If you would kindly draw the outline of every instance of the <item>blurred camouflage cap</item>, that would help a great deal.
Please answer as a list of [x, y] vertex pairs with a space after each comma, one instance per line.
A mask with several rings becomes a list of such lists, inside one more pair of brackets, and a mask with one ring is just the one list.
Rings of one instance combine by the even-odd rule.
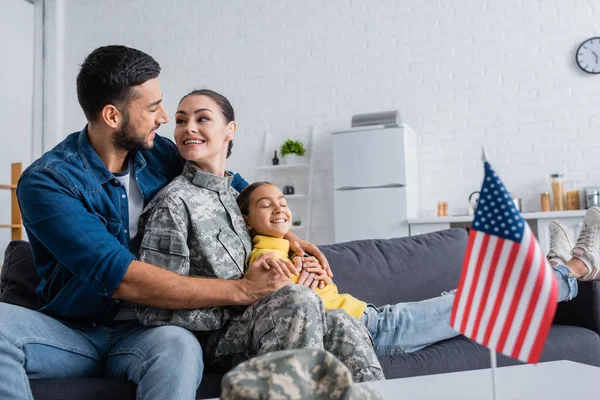
[[328, 351], [320, 349], [297, 349], [273, 352], [253, 358], [240, 364], [224, 376], [221, 384], [222, 388], [221, 399], [307, 399], [330, 400], [380, 400], [381, 396], [371, 388], [354, 383], [350, 370]]

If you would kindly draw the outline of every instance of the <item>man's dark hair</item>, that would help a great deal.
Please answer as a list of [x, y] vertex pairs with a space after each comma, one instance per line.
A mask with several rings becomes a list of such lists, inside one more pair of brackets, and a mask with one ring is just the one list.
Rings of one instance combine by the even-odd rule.
[[[224, 96], [214, 91], [207, 89], [199, 89], [191, 92], [180, 99], [179, 105], [186, 98], [192, 95], [201, 95], [209, 97], [216, 102], [219, 106], [226, 123], [228, 123], [235, 120], [234, 110], [231, 104], [228, 99]], [[231, 140], [228, 145], [227, 156], [225, 157], [229, 158], [233, 145], [233, 140]]]
[[134, 99], [134, 87], [159, 76], [160, 72], [160, 65], [149, 55], [139, 50], [120, 45], [111, 45], [98, 48], [88, 55], [81, 66], [77, 79], [77, 94], [80, 105], [89, 121], [95, 121], [104, 107], [108, 104], [112, 104], [118, 107], [126, 108], [130, 101]]
[[273, 183], [266, 181], [258, 181], [260, 182], [255, 182], [251, 184], [244, 189], [242, 191], [238, 196], [236, 200], [239, 207], [242, 215], [248, 215], [250, 206], [250, 199], [252, 194], [255, 190], [261, 186], [266, 185], [273, 185]]

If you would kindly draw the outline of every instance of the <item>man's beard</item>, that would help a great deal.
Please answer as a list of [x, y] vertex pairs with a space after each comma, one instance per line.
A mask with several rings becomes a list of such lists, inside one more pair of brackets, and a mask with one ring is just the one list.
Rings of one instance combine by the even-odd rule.
[[113, 146], [118, 150], [128, 151], [127, 152], [150, 149], [153, 145], [148, 143], [148, 135], [141, 135], [136, 131], [134, 126], [130, 122], [129, 114], [127, 110], [123, 110], [123, 120], [120, 129], [113, 134], [112, 141]]

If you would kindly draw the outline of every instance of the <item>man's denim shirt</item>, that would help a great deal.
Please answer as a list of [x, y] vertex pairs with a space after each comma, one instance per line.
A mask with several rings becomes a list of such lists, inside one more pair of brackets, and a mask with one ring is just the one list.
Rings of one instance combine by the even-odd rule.
[[[25, 170], [18, 183], [17, 194], [23, 217], [23, 221], [32, 249], [37, 272], [42, 281], [36, 290], [42, 304], [41, 311], [75, 325], [84, 327], [109, 324], [119, 308], [119, 301], [110, 297], [121, 282], [128, 267], [136, 257], [130, 252], [128, 202], [125, 189], [106, 167], [91, 145], [86, 128], [79, 132], [73, 133], [55, 147], [33, 163]], [[174, 143], [168, 139], [156, 135], [152, 149], [138, 152], [131, 156], [134, 174], [146, 205], [159, 190], [181, 173], [184, 161], [180, 156]], [[241, 191], [248, 183], [235, 173], [233, 186]]]

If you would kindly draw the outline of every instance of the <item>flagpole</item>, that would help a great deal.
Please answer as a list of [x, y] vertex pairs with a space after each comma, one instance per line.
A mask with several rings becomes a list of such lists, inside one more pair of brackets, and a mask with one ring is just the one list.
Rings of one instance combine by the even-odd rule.
[[491, 373], [492, 379], [492, 393], [493, 397], [492, 398], [493, 400], [497, 400], [498, 396], [497, 395], [496, 374], [497, 363], [496, 354], [495, 350], [494, 350], [490, 348]]

